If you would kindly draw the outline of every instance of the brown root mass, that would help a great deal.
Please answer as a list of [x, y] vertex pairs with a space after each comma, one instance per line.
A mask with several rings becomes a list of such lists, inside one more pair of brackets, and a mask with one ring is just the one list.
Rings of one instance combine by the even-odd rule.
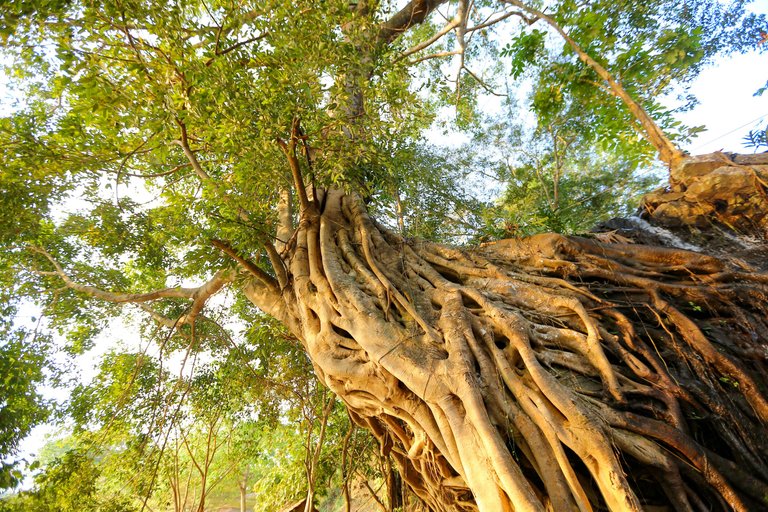
[[502, 241], [466, 251], [403, 238], [373, 223], [357, 198], [334, 190], [313, 201], [283, 255], [288, 283], [279, 293], [254, 285], [246, 291], [255, 303], [284, 322], [304, 344], [320, 379], [345, 402], [354, 421], [372, 431], [384, 452], [396, 460], [405, 483], [434, 511], [579, 510], [681, 510], [756, 510], [768, 507], [768, 413], [766, 360], [768, 356], [768, 276], [694, 252], [629, 244], [614, 244], [552, 234]]

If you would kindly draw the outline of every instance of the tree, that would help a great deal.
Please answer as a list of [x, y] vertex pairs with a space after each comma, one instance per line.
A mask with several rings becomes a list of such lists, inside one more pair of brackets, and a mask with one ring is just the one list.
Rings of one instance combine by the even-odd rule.
[[[99, 491], [106, 494], [128, 494], [139, 506], [162, 507], [178, 511], [210, 509], [212, 500], [223, 499], [235, 491], [242, 509], [246, 510], [246, 496], [259, 478], [261, 466], [272, 464], [270, 477], [280, 482], [286, 472], [273, 464], [301, 466], [301, 461], [312, 459], [314, 479], [327, 472], [319, 469], [320, 452], [325, 449], [322, 442], [306, 445], [307, 455], [292, 462], [270, 455], [271, 445], [280, 436], [269, 431], [292, 432], [287, 441], [297, 444], [299, 452], [306, 439], [303, 432], [279, 427], [282, 421], [292, 421], [294, 415], [317, 413], [319, 390], [308, 363], [294, 340], [277, 338], [278, 329], [257, 313], [250, 323], [243, 343], [238, 345], [228, 336], [207, 339], [208, 345], [204, 350], [179, 347], [175, 369], [173, 359], [150, 354], [148, 348], [139, 353], [121, 351], [108, 353], [93, 381], [74, 390], [70, 408], [80, 446], [90, 452], [103, 453], [96, 468], [111, 482], [117, 482], [117, 489], [102, 484]], [[281, 482], [283, 492], [294, 493], [303, 489], [301, 482]], [[274, 494], [260, 497], [280, 507], [285, 497]], [[172, 352], [171, 341], [165, 336], [163, 349]], [[301, 423], [309, 432], [306, 437], [308, 444], [313, 425]], [[259, 360], [267, 350], [270, 360]]]
[[[29, 296], [48, 306], [52, 326], [79, 333], [73, 340], [87, 343], [121, 304], [132, 304], [169, 333], [163, 345], [197, 350], [215, 344], [227, 327], [212, 296], [232, 289], [283, 324], [301, 342], [319, 379], [344, 402], [354, 422], [374, 433], [382, 452], [396, 460], [402, 479], [431, 510], [637, 510], [660, 505], [685, 510], [714, 508], [744, 510], [765, 505], [768, 403], [759, 347], [766, 342], [765, 273], [707, 256], [675, 249], [605, 243], [550, 234], [462, 249], [404, 237], [374, 221], [364, 206], [382, 190], [399, 190], [400, 184], [387, 179], [388, 151], [416, 142], [444, 98], [470, 119], [477, 93], [492, 90], [491, 79], [472, 70], [472, 57], [499, 54], [490, 32], [502, 26], [549, 26], [567, 41], [568, 58], [555, 64], [566, 70], [575, 99], [588, 98], [603, 133], [625, 133], [635, 123], [676, 172], [687, 165], [663, 129], [671, 120], [630, 87], [654, 82], [656, 95], [669, 90], [670, 80], [685, 80], [726, 44], [764, 21], [744, 14], [744, 2], [665, 2], [658, 11], [628, 2], [557, 2], [543, 9], [524, 3], [414, 0], [401, 8], [367, 2], [186, 2], [157, 5], [136, 0], [121, 2], [48, 2], [15, 4], [4, 15], [3, 36], [28, 99], [1, 127], [6, 168], [4, 210], [28, 202], [32, 207], [2, 218], [10, 270], [31, 283]], [[410, 65], [456, 56], [455, 88], [436, 85], [438, 97], [422, 109]], [[528, 39], [518, 37], [513, 62], [524, 67], [538, 56]], [[619, 98], [584, 93], [589, 82]], [[560, 87], [553, 86], [544, 104], [557, 103]], [[440, 7], [448, 23], [436, 24]]]
[[11, 512], [29, 510], [73, 512], [84, 510], [99, 512], [133, 512], [137, 510], [125, 497], [116, 494], [104, 495], [100, 493], [98, 484], [101, 474], [96, 461], [86, 453], [78, 449], [71, 449], [51, 461], [35, 478], [35, 488], [30, 491], [25, 491], [0, 502], [0, 510]]
[[0, 461], [0, 489], [7, 489], [18, 485], [22, 476], [16, 456], [18, 455], [19, 444], [30, 432], [34, 426], [44, 421], [49, 416], [48, 403], [35, 387], [45, 381], [45, 369], [48, 364], [46, 353], [48, 343], [37, 336], [22, 329], [13, 329], [11, 322], [0, 322], [0, 368], [3, 378], [0, 388]]

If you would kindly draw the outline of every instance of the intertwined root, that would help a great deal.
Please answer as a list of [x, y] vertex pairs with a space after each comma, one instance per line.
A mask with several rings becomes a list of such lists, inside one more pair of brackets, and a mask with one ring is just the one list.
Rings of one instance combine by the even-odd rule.
[[329, 192], [323, 209], [306, 218], [289, 250], [292, 288], [278, 310], [301, 320], [293, 328], [302, 339], [321, 379], [346, 402], [353, 418], [379, 438], [382, 449], [398, 462], [403, 479], [432, 510], [642, 510], [654, 505], [673, 510], [752, 510], [768, 506], [768, 469], [763, 454], [768, 453], [768, 403], [766, 397], [767, 276], [735, 271], [719, 260], [684, 251], [614, 244], [550, 235], [498, 242], [469, 252], [404, 239], [374, 225], [356, 198]]

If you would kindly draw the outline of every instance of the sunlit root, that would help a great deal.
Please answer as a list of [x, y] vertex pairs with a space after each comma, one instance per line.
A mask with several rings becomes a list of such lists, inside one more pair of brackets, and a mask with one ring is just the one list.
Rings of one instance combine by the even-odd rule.
[[768, 297], [767, 277], [697, 253], [550, 235], [499, 242], [469, 252], [406, 240], [374, 224], [357, 198], [331, 191], [321, 205], [310, 203], [286, 259], [291, 277], [279, 301], [268, 302], [253, 289], [251, 300], [287, 322], [304, 344], [321, 379], [346, 403], [354, 420], [378, 438], [383, 453], [397, 461], [405, 483], [434, 511], [591, 510], [640, 511], [652, 506], [685, 511], [712, 509], [756, 510], [766, 505], [768, 426], [765, 364], [768, 308], [755, 297]]

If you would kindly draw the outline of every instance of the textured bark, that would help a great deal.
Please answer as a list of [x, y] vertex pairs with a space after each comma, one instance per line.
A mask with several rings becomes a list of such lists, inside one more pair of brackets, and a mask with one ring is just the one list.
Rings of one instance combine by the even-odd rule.
[[760, 240], [768, 239], [768, 154], [738, 155], [718, 152], [689, 158], [671, 172], [669, 187], [651, 194], [645, 198], [644, 205], [646, 216], [658, 224], [669, 227], [688, 226], [706, 230], [716, 226]]
[[768, 506], [768, 409], [765, 362], [768, 357], [768, 275], [706, 255], [669, 248], [607, 243], [552, 234], [499, 242], [472, 249], [457, 249], [403, 238], [375, 224], [356, 197], [332, 190], [304, 209], [297, 231], [284, 253], [289, 281], [279, 294], [257, 283], [245, 290], [255, 304], [284, 322], [305, 346], [319, 378], [343, 400], [355, 422], [371, 431], [380, 442], [382, 453], [396, 460], [404, 483], [434, 511], [587, 510], [757, 510]]

